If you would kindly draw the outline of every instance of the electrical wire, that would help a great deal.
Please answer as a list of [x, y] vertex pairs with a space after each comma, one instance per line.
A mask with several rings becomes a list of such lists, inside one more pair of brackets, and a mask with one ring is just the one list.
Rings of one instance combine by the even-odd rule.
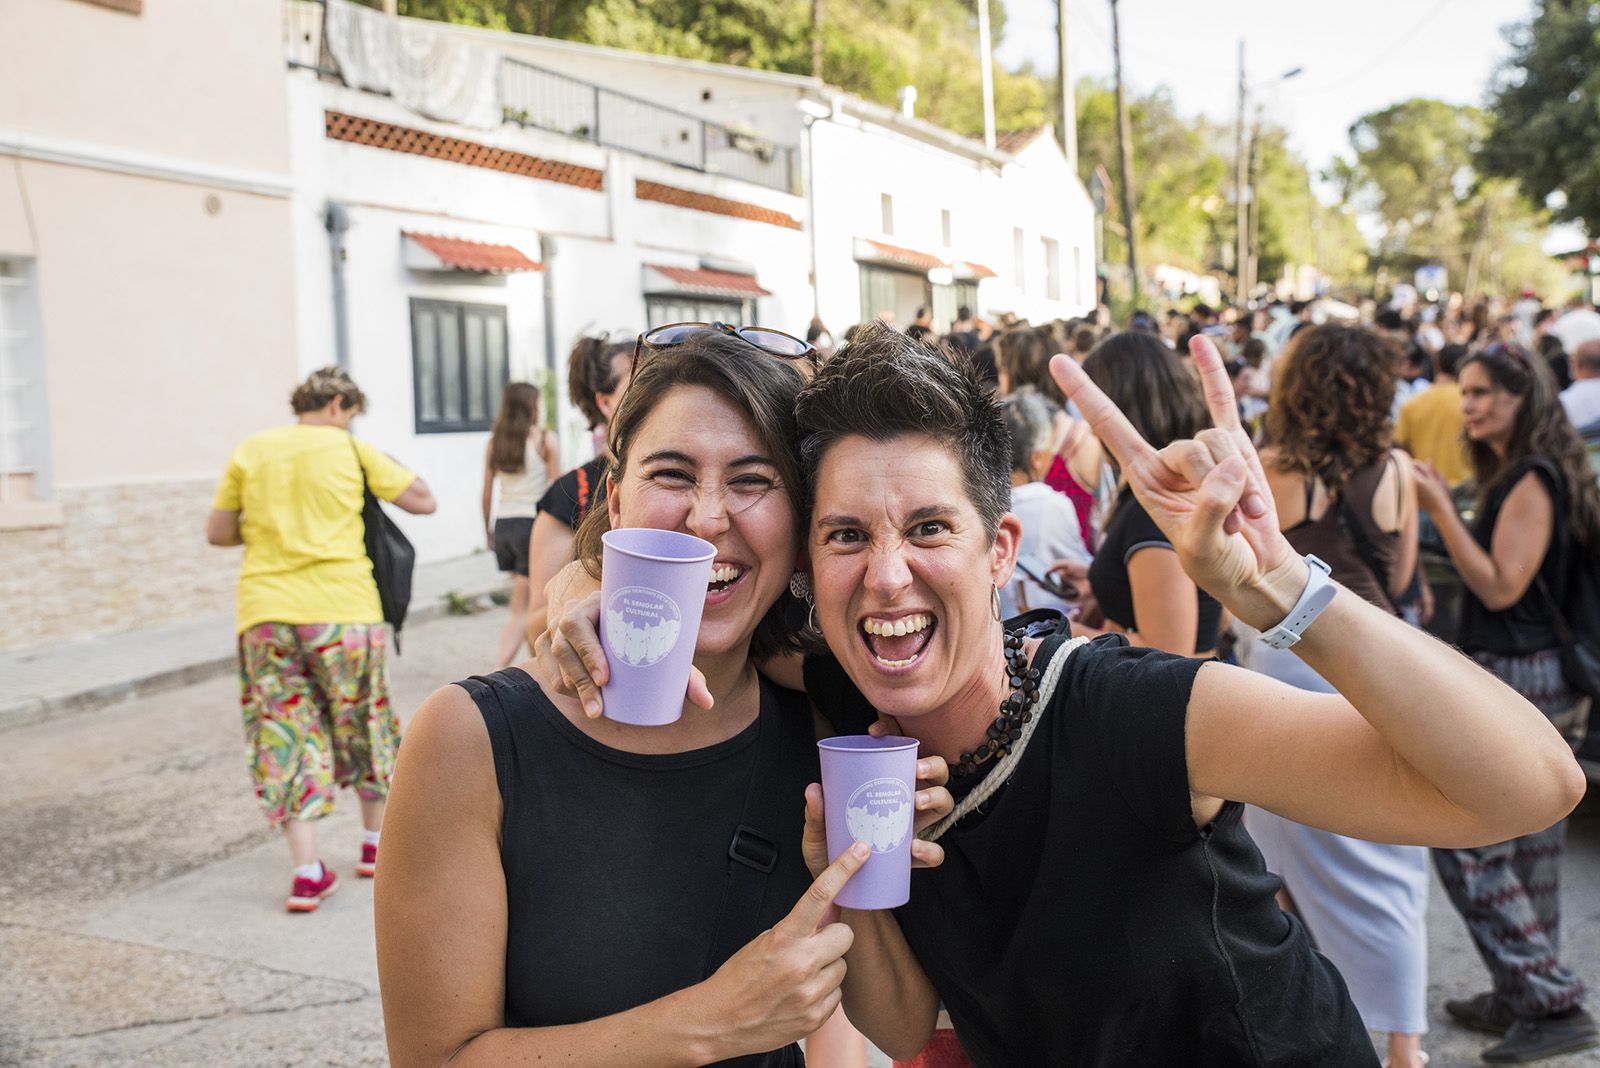
[[1386, 61], [1408, 44], [1421, 29], [1449, 4], [1452, 0], [1440, 0], [1430, 8], [1408, 29], [1399, 35], [1390, 46], [1363, 66], [1334, 80], [1320, 85], [1302, 86], [1297, 91], [1297, 95], [1314, 95], [1340, 88], [1363, 77]]

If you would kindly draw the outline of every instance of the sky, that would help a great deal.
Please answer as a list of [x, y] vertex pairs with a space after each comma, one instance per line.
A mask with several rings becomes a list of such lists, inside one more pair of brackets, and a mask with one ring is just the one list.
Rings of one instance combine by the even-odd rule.
[[[1453, 103], [1482, 105], [1492, 71], [1510, 53], [1499, 28], [1531, 17], [1534, 0], [1353, 0], [1313, 4], [1298, 0], [1120, 0], [1125, 77], [1133, 91], [1147, 91], [1165, 83], [1183, 114], [1203, 113], [1213, 121], [1232, 123], [1237, 112], [1238, 41], [1244, 37], [1247, 84], [1260, 88], [1251, 101], [1264, 103], [1266, 117], [1287, 129], [1292, 143], [1315, 172], [1349, 149], [1347, 129], [1361, 115], [1413, 97], [1433, 97]], [[1057, 68], [1056, 0], [1003, 0], [1007, 15], [1005, 38], [996, 50], [996, 61], [1012, 68], [1031, 58], [1040, 74], [1053, 75]], [[1068, 0], [1069, 68], [1074, 78], [1112, 75], [1109, 0]], [[1278, 83], [1278, 76], [1296, 66], [1304, 69], [1297, 77]]]

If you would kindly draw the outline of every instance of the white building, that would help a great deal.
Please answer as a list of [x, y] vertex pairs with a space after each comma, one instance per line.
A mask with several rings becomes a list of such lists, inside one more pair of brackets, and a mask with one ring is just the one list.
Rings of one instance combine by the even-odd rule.
[[[49, 624], [0, 633], [0, 650], [224, 609], [231, 594], [230, 554], [208, 553], [199, 536], [211, 486], [238, 438], [288, 417], [285, 399], [296, 378], [323, 364], [345, 363], [372, 401], [355, 430], [422, 474], [441, 502], [436, 515], [400, 518], [425, 561], [481, 549], [479, 501], [486, 436], [506, 381], [538, 380], [557, 398], [567, 459], [587, 459], [589, 442], [565, 398], [565, 356], [577, 336], [602, 330], [627, 335], [662, 322], [726, 319], [803, 333], [816, 316], [838, 337], [848, 325], [887, 311], [903, 326], [924, 306], [942, 329], [962, 306], [1042, 320], [1082, 313], [1093, 304], [1092, 207], [1050, 136], [1034, 130], [994, 149], [802, 77], [383, 16], [343, 0], [236, 0], [223, 8], [195, 0], [63, 0], [0, 16], [26, 25], [0, 27], [0, 155], [18, 159], [17, 180], [0, 179], [0, 550], [8, 563], [0, 604], [48, 605]], [[101, 544], [138, 574], [85, 591], [71, 575], [105, 567]], [[126, 527], [108, 528], [103, 505], [116, 501]]]

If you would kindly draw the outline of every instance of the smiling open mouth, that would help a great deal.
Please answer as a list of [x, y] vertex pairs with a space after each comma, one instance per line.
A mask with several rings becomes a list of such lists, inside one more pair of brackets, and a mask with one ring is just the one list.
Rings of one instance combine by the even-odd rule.
[[867, 649], [880, 664], [887, 668], [903, 668], [912, 665], [927, 647], [937, 626], [937, 620], [929, 613], [916, 613], [894, 619], [870, 617], [860, 621], [860, 632]]
[[741, 565], [730, 563], [718, 563], [714, 568], [708, 581], [707, 592], [709, 597], [726, 591], [738, 583], [745, 575], [748, 569]]

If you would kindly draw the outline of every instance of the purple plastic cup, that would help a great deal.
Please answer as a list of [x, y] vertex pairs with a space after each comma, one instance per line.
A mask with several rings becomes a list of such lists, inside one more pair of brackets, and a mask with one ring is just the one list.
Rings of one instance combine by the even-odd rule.
[[840, 906], [859, 909], [892, 908], [909, 901], [918, 741], [912, 738], [847, 735], [818, 741], [824, 799], [826, 832], [830, 863], [857, 840], [871, 843], [872, 853], [864, 865], [852, 876], [835, 900]]
[[651, 528], [622, 528], [603, 534], [602, 601], [599, 629], [609, 669], [609, 680], [602, 688], [605, 717], [618, 722], [649, 726], [670, 724], [680, 719], [716, 549], [711, 543], [686, 534]]

